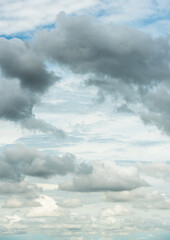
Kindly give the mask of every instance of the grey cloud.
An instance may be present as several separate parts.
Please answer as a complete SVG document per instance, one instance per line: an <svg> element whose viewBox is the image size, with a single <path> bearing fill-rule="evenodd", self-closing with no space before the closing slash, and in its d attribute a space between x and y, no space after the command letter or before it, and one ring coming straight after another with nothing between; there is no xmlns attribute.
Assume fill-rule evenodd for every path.
<svg viewBox="0 0 170 240"><path fill-rule="evenodd" d="M92 173L93 169L92 165L89 165L83 162L84 163L80 163L77 167L77 171L75 172L79 175L83 175L83 174L87 175Z"/></svg>
<svg viewBox="0 0 170 240"><path fill-rule="evenodd" d="M50 61L54 61L66 66L76 73L85 74L87 79L87 84L97 87L103 96L110 94L116 102L118 101L122 103L118 106L118 110L130 111L136 114L146 123L155 125L168 134L170 133L170 126L168 121L169 117L169 108L167 107L170 100L169 85L170 70L169 65L170 57L169 53L170 49L169 42L169 37L153 39L149 34L127 27L115 26L114 24L104 25L97 23L93 18L86 16L72 17L74 16L67 16L63 13L60 13L57 18L56 28L49 32L45 30L37 33L34 44L34 48L45 55ZM164 87L165 96L161 94ZM126 109L122 108L126 105Z"/></svg>
<svg viewBox="0 0 170 240"><path fill-rule="evenodd" d="M22 120L22 124L29 129L35 129L36 125L38 130L49 132L53 129L48 126L42 126L43 124L37 120L31 123L33 118L32 109L39 100L41 95L59 78L52 73L47 71L44 63L46 60L56 62L71 69L73 72L86 75L88 85L92 85L97 87L102 95L110 94L116 102L119 101L118 111L130 111L138 115L145 123L155 125L168 134L170 133L169 116L169 110L170 94L168 90L170 73L169 62L169 37L154 39L149 35L140 31L125 27L116 26L112 24L108 25L99 25L93 18L86 16L73 17L60 13L57 18L56 28L49 31L45 30L37 32L34 42L26 43L18 39L8 40L0 37L0 65L2 72L1 74L8 78L8 83L4 86L4 80L2 79L1 89L3 100L0 105L0 117L15 121ZM12 94L8 88L15 89ZM122 107L126 105L126 109ZM2 93L6 93L6 96Z"/></svg>
<svg viewBox="0 0 170 240"><path fill-rule="evenodd" d="M4 173L3 170L0 176L0 178L4 179L5 178L13 178L16 180L21 180L25 175L38 177L45 178L58 174L60 175L64 175L70 172L74 172L75 170L75 157L71 154L66 154L61 157L55 156L46 155L39 151L33 148L28 147L21 145L19 145L14 148L6 150L2 156L1 159L0 164L4 165L5 162L7 164L6 168L10 170ZM9 171L10 171L14 174L9 175Z"/></svg>
<svg viewBox="0 0 170 240"><path fill-rule="evenodd" d="M36 197L36 192L40 191L40 189L30 184L25 183L27 182L23 182L23 181L18 183L18 182L13 183L11 182L5 182L1 181L0 184L0 195L10 195L14 196L17 195L17 196L21 196L28 199L32 199Z"/></svg>
<svg viewBox="0 0 170 240"><path fill-rule="evenodd" d="M58 63L69 68L76 73L85 74L88 85L96 86L99 90L100 94L104 96L110 94L113 98L115 102L119 101L118 111L130 111L138 115L145 123L155 125L168 134L170 133L169 116L169 110L170 94L168 90L170 73L169 62L169 37L154 39L148 34L126 27L116 26L112 24L106 25L102 25L96 22L93 18L86 16L73 17L60 13L57 18L56 28L49 31L46 30L38 31L33 42L27 43L17 39L8 40L0 37L0 66L2 70L2 74L8 78L8 86L15 90L13 94L4 86L2 79L1 92L8 93L6 97L2 94L4 101L1 101L0 108L0 117L15 121L22 120L21 124L29 129L37 129L48 133L54 128L37 121L33 121L33 115L32 110L35 105L40 99L41 94L45 92L59 78L52 73L47 71L44 63L46 60Z"/></svg>
<svg viewBox="0 0 170 240"><path fill-rule="evenodd" d="M53 73L50 73L46 70L44 62L40 55L38 55L34 52L29 44L22 41L18 39L14 39L8 40L4 38L0 38L0 66L2 70L2 71L7 77L12 78L16 78L20 80L21 86L29 89L34 92L44 92L51 85L52 85L57 78L58 77L55 77Z"/></svg>
<svg viewBox="0 0 170 240"><path fill-rule="evenodd" d="M0 78L0 118L9 120L17 122L29 130L38 130L42 132L48 133L52 133L58 136L64 136L64 132L48 124L44 121L36 119L33 115L33 108L40 100L41 95L53 84L60 78L56 76L51 72L47 71L44 63L45 59L41 57L41 55L34 52L31 46L31 43L26 43L18 39L8 40L4 38L0 38L0 67L1 71Z"/></svg>
<svg viewBox="0 0 170 240"><path fill-rule="evenodd" d="M157 80L168 80L170 71L169 68L169 46L168 39L162 39L154 40L148 35L139 31L126 27L118 27L112 24L108 25L99 25L93 18L86 16L73 17L67 16L63 13L60 13L57 18L57 25L56 29L49 31L42 31L37 33L36 43L36 47L45 52L46 56L69 67L74 71L80 73L93 73L99 75L108 76L121 79L126 82L132 82L142 84Z"/></svg>
<svg viewBox="0 0 170 240"><path fill-rule="evenodd" d="M69 153L67 153L60 157L55 155L46 155L34 148L23 146L25 145L18 145L14 148L8 149L4 151L0 158L0 178L5 180L9 179L17 181L21 181L25 176L31 176L43 178L48 178L55 175L65 175L69 173L76 174L81 168L81 172L78 174L89 174L89 170L92 171L92 168L85 164L77 164L75 160L75 156Z"/></svg>
<svg viewBox="0 0 170 240"><path fill-rule="evenodd" d="M34 105L38 100L39 99L37 95L36 94L26 90L23 91L21 88L18 80L10 80L6 78L1 78L0 81L0 117L6 119L14 121L19 121L20 119L24 119L31 116L32 114L32 109Z"/></svg>
<svg viewBox="0 0 170 240"><path fill-rule="evenodd" d="M170 134L170 125L168 120L170 116L170 108L169 106L170 102L170 98L169 83L166 84L158 86L155 87L146 94L145 93L142 99L143 105L146 106L145 109L141 110L139 113L139 114L141 118L146 124L155 125L165 133Z"/></svg>
<svg viewBox="0 0 170 240"><path fill-rule="evenodd" d="M36 104L40 101L40 97L37 93L29 91L30 90L25 89L23 90L20 85L19 80L15 79L11 80L3 77L0 80L0 118L10 120L16 122L16 121L23 127L31 131L38 131L52 134L60 138L64 138L66 136L64 132L61 130L51 125L40 119L36 119L32 112L32 110L35 104Z"/></svg>
<svg viewBox="0 0 170 240"><path fill-rule="evenodd" d="M93 172L90 174L84 176L82 175L73 177L72 181L70 182L66 182L59 184L59 188L62 190L72 191L85 192L109 191L122 191L129 190L137 188L141 186L146 186L148 185L144 180L140 178L137 168L133 167L122 167L118 165L117 165L113 162L107 162L105 163L97 164L93 165Z"/></svg>
<svg viewBox="0 0 170 240"><path fill-rule="evenodd" d="M51 125L48 123L40 119L36 119L35 117L30 117L20 121L21 126L22 126L27 129L33 131L39 131L45 133L49 133L54 135L60 138L61 138L61 139L66 137L66 135L64 131L60 129L58 129L52 125Z"/></svg>

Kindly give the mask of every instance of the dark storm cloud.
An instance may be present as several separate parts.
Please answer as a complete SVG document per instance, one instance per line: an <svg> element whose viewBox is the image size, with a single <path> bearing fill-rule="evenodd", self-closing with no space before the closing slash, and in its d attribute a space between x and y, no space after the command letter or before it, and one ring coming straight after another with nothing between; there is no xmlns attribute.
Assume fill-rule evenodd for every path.
<svg viewBox="0 0 170 240"><path fill-rule="evenodd" d="M34 43L34 49L42 53L50 60L58 63L71 69L73 72L86 75L88 85L92 85L98 87L100 94L104 96L108 94L112 96L114 100L121 102L117 109L124 109L120 107L126 105L126 109L138 115L146 124L153 124L167 133L170 134L170 125L167 119L169 119L169 108L167 104L170 100L169 85L170 70L169 66L170 56L169 37L153 39L149 34L123 26L115 26L114 24L104 25L98 24L93 18L86 16L81 16L75 17L71 16L67 16L63 13L60 13L57 18L56 28L49 32L45 30L37 33ZM160 97L163 90L165 93L164 98Z"/></svg>
<svg viewBox="0 0 170 240"><path fill-rule="evenodd" d="M89 174L89 171L92 171L92 167L88 167L85 163L80 165L76 163L74 155L68 153L60 157L55 155L46 155L36 149L24 146L25 145L19 145L14 148L9 149L5 151L0 157L0 180L11 180L20 181L26 176L32 176L42 178L48 178L55 175L61 175L63 176L69 173L76 173L80 174L80 168L82 173L83 174Z"/></svg>

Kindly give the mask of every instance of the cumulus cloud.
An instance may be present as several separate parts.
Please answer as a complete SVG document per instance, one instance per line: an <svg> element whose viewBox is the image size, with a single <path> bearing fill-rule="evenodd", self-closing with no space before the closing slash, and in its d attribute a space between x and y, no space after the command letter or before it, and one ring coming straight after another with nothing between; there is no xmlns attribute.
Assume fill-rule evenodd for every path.
<svg viewBox="0 0 170 240"><path fill-rule="evenodd" d="M78 176L78 175L73 177L72 181L66 182L59 184L59 188L62 190L72 191L85 192L109 191L120 191L129 190L137 188L141 186L145 186L148 184L142 179L141 179L138 171L137 168L131 166L127 167L124 167L117 165L113 162L103 162L105 163L97 164L93 165L93 172L90 174L84 176L82 175Z"/></svg>

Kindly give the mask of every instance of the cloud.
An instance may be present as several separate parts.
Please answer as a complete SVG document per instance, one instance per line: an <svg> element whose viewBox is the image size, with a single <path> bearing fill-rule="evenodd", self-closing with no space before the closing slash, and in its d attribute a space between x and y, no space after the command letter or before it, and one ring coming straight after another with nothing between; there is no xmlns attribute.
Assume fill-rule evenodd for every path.
<svg viewBox="0 0 170 240"><path fill-rule="evenodd" d="M59 78L52 73L53 72L48 72L45 67L44 60L41 56L36 54L31 47L29 43L23 42L22 40L18 39L14 39L8 40L4 38L0 38L0 66L4 75L10 78L15 78L19 79L22 88L25 88L30 90L33 92L43 92Z"/></svg>
<svg viewBox="0 0 170 240"><path fill-rule="evenodd" d="M46 195L41 195L36 201L42 205L39 207L35 207L30 209L27 213L27 217L33 218L42 217L65 217L67 214L67 212L62 208L58 206L57 205L54 199Z"/></svg>
<svg viewBox="0 0 170 240"><path fill-rule="evenodd" d="M23 200L16 198L11 198L7 200L2 207L5 208L20 208L31 207L40 206L40 204L34 200L29 199Z"/></svg>
<svg viewBox="0 0 170 240"><path fill-rule="evenodd" d="M35 94L28 91L27 90L23 91L20 85L18 80L14 79L12 80L6 79L8 78L1 77L0 82L0 116L2 119L6 119L14 121L18 121L29 117L32 116L32 109L34 105L38 100L38 96Z"/></svg>
<svg viewBox="0 0 170 240"><path fill-rule="evenodd" d="M2 17L0 24L1 34L15 34L19 32L23 32L31 30L34 31L38 27L43 25L47 26L53 23L57 13L66 8L67 13L73 13L81 11L83 9L90 8L98 3L96 0L87 0L82 2L75 0L66 1L58 0L57 2L54 0L39 0L35 2L34 0L17 0L17 2L12 2L8 0L5 2L0 2L0 14ZM30 37L31 32L25 33L26 37Z"/></svg>
<svg viewBox="0 0 170 240"><path fill-rule="evenodd" d="M170 74L169 61L169 37L153 39L149 34L123 26L117 26L113 24L100 24L91 17L87 16L67 16L62 12L57 17L56 28L49 30L42 30L37 32L34 41L27 43L17 39L8 40L0 37L0 63L2 78L0 86L4 100L0 105L0 117L14 121L19 121L23 126L34 130L35 128L40 131L48 133L52 131L55 134L61 132L41 120L35 119L32 112L34 106L40 99L41 95L49 89L60 78L53 73L47 70L45 63L47 61L56 63L70 69L75 73L83 74L86 79L86 84L90 86L96 86L99 90L100 94L104 96L111 95L114 101L117 105L118 111L125 106L130 111L136 114L147 124L151 124L156 126L168 134L170 133L169 121L168 123L169 113L168 105L170 101L169 84L168 82ZM7 87L16 90L13 94Z"/></svg>
<svg viewBox="0 0 170 240"><path fill-rule="evenodd" d="M50 61L58 63L70 69L75 73L82 74L87 78L86 83L90 86L96 86L99 90L100 94L104 96L111 95L115 103L119 102L118 109L124 106L137 115L146 123L154 125L169 134L170 130L168 119L169 117L169 109L166 107L170 100L169 85L168 81L170 74L169 62L170 60L169 53L170 49L168 37L153 39L150 35L138 30L123 26L117 26L113 24L100 24L91 17L87 16L67 16L61 12L57 17L57 21L56 28L51 30L50 32L45 30L37 32L34 43L34 47L38 52L42 54Z"/></svg>
<svg viewBox="0 0 170 240"><path fill-rule="evenodd" d="M36 119L33 113L33 108L40 100L42 94L50 88L55 82L59 80L58 76L54 75L54 73L47 70L44 61L45 61L40 54L38 55L36 54L30 44L22 41L18 39L14 39L8 40L4 38L0 38L0 67L1 71L0 78L0 118L17 122L29 130L37 130L41 132L50 133L54 134L61 138L65 135L63 131L58 129L42 120Z"/></svg>
<svg viewBox="0 0 170 240"><path fill-rule="evenodd" d="M128 203L133 206L131 207L142 209L170 209L170 199L166 194L158 192L159 191L143 188L140 188L129 191L125 191L114 193L116 192L108 192L104 193L104 200L106 201L118 203L116 202L127 203Z"/></svg>
<svg viewBox="0 0 170 240"><path fill-rule="evenodd" d="M56 29L52 29L50 32L46 31L39 31L36 35L35 46L45 53L48 58L58 62L70 68L75 72L84 74L89 73L104 77L118 78L124 82L142 84L148 84L156 80L168 80L170 71L168 63L169 56L167 51L169 48L168 39L163 39L153 40L151 36L137 30L127 27L122 27L113 25L100 25L92 18L88 16L78 16L80 17L67 16L63 13L60 13L57 17L57 24Z"/></svg>
<svg viewBox="0 0 170 240"><path fill-rule="evenodd" d="M1 181L0 184L0 195L4 195L6 196L11 195L13 196L17 195L24 197L22 198L32 199L36 197L36 192L40 191L40 189L34 186L23 181L18 183L18 182L13 183L11 182L7 182Z"/></svg>
<svg viewBox="0 0 170 240"><path fill-rule="evenodd" d="M144 174L148 176L149 176L153 177L157 179L158 178L162 179L168 182L170 181L170 164L166 163L154 162L153 163L141 164L139 162L138 166L139 170L140 171Z"/></svg>
<svg viewBox="0 0 170 240"><path fill-rule="evenodd" d="M114 191L118 192L119 191L129 190L137 188L141 186L146 186L147 184L145 181L140 178L137 168L131 166L127 167L124 167L117 165L113 162L103 162L105 163L97 164L93 165L93 172L90 174L84 176L82 175L78 176L78 175L73 177L72 181L66 182L59 184L59 188L62 190L69 191L88 192L109 191Z"/></svg>
<svg viewBox="0 0 170 240"><path fill-rule="evenodd" d="M40 119L36 119L35 117L31 117L20 121L21 126L31 131L40 131L40 132L52 134L60 139L62 139L66 138L66 135L64 131L60 129L58 129L52 125Z"/></svg>
<svg viewBox="0 0 170 240"><path fill-rule="evenodd" d="M3 179L7 179L20 180L26 176L33 176L43 178L47 178L54 175L58 174L60 175L64 175L70 172L70 173L75 171L75 158L74 156L70 154L66 154L61 157L55 156L46 155L33 148L28 147L21 145L19 145L14 148L6 150L4 153L1 157L0 166L1 164L0 178Z"/></svg>
<svg viewBox="0 0 170 240"><path fill-rule="evenodd" d="M48 178L57 175L63 176L70 173L74 174L85 175L89 175L92 171L92 167L85 163L76 163L75 155L67 153L60 157L55 155L46 155L34 148L29 147L22 145L17 145L13 148L10 148L4 151L0 158L0 179L7 180L11 180L20 181L26 176L30 176L42 178Z"/></svg>
<svg viewBox="0 0 170 240"><path fill-rule="evenodd" d="M60 202L58 202L58 205L62 206L64 208L77 208L82 206L82 203L80 199L73 198L71 199L67 199Z"/></svg>
<svg viewBox="0 0 170 240"><path fill-rule="evenodd" d="M103 212L100 213L100 217L107 217L107 218L109 217L118 216L130 214L130 213L129 209L128 209L120 204L116 204L113 208L114 209L109 209L109 208L101 211Z"/></svg>

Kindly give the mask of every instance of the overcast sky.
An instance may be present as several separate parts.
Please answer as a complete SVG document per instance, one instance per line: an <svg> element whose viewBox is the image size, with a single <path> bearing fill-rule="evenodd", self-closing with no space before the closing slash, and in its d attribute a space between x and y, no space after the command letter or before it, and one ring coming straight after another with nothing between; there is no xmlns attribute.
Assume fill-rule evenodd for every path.
<svg viewBox="0 0 170 240"><path fill-rule="evenodd" d="M166 240L170 238L170 92L170 46L169 42L170 26L170 0L119 0L115 1L101 0L88 0L84 1L72 0L0 0L0 214L0 240L30 239L35 240L143 240Z"/></svg>

